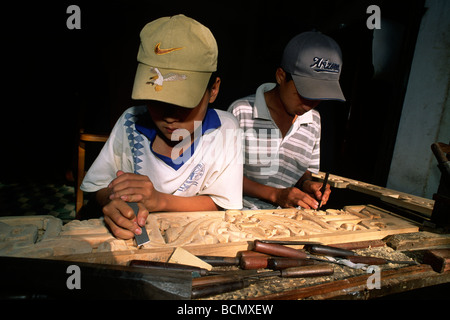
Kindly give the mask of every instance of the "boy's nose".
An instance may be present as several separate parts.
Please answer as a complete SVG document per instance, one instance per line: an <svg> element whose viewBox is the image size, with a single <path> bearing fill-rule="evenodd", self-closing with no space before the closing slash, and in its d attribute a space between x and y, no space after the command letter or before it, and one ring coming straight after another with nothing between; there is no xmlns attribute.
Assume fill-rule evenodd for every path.
<svg viewBox="0 0 450 320"><path fill-rule="evenodd" d="M172 123L177 121L178 119L178 118L172 115L164 115L163 118L164 121L168 123Z"/></svg>

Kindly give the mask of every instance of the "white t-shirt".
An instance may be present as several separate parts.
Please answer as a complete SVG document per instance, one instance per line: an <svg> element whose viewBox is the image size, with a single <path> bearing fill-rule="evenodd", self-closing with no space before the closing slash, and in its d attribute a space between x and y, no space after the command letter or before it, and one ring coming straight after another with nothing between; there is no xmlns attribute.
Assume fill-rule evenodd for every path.
<svg viewBox="0 0 450 320"><path fill-rule="evenodd" d="M99 155L88 171L81 186L82 191L94 192L107 187L112 180L116 178L116 172L120 170L148 176L157 190L164 193L187 197L199 195L208 195L220 207L226 209L242 209L242 186L243 168L241 132L237 121L230 113L209 108L198 133L194 137L195 141L189 149L184 151L181 156L173 161L169 158L155 153L151 148L156 132L151 125L151 120L146 106L132 107L125 111L116 123L108 139Z"/></svg>

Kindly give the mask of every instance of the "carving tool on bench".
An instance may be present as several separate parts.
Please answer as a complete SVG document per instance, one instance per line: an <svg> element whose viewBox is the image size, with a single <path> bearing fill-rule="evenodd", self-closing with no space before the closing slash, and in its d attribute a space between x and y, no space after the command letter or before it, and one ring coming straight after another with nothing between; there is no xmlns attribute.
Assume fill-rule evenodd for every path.
<svg viewBox="0 0 450 320"><path fill-rule="evenodd" d="M316 257L305 252L278 244L274 244L264 243L260 241L256 240L254 243L254 249L255 251L271 255L290 258L301 259L309 259L329 263L340 264L340 265L344 264L352 268L359 269L367 268L367 264L358 263L354 263L344 259L325 256L321 257L323 258Z"/></svg>
<svg viewBox="0 0 450 320"><path fill-rule="evenodd" d="M328 181L329 176L329 172L327 172L325 176L325 179L324 179L322 187L321 187L320 191L322 195L323 198L324 191L325 192ZM319 202L317 209L318 210L319 210L322 204L322 198Z"/></svg>
<svg viewBox="0 0 450 320"><path fill-rule="evenodd" d="M138 247L139 247L149 242L150 242L145 226L143 226L142 228L141 226L142 233L139 235L135 234L135 239ZM128 204L133 210L136 217L138 216L138 213L139 209L137 203L133 202L128 203Z"/></svg>
<svg viewBox="0 0 450 320"><path fill-rule="evenodd" d="M159 270L178 270L192 272L194 276L203 276L207 275L218 274L218 273L211 272L206 269L194 266L187 265L183 264L164 262L155 261L139 260L132 260L128 263L130 267L139 267L148 269Z"/></svg>
<svg viewBox="0 0 450 320"><path fill-rule="evenodd" d="M307 248L308 252L323 255L322 259L302 251L281 245L277 244L267 244L257 240L253 242L255 251L272 255L300 259L310 259L318 261L327 262L344 265L358 269L362 269L370 265L379 265L388 263L416 265L418 263L414 261L395 261L381 258L366 256L360 256L351 251L322 245L313 245Z"/></svg>
<svg viewBox="0 0 450 320"><path fill-rule="evenodd" d="M282 270L275 271L261 272L253 275L245 276L210 276L193 279L192 284L192 292L191 297L195 299L196 298L205 297L248 287L253 281L262 281L264 278L278 276L284 278L300 278L326 276L334 273L334 269L325 265L312 265L310 266L306 266L290 268Z"/></svg>
<svg viewBox="0 0 450 320"><path fill-rule="evenodd" d="M176 263L165 262L144 260L132 260L128 263L130 267L137 267L154 270L163 270L180 271L184 271L191 272L194 278L205 276L220 275L243 275L248 276L256 274L258 272L255 270L240 270L232 271L234 270L226 271L211 271L204 268L199 267L195 266Z"/></svg>
<svg viewBox="0 0 450 320"><path fill-rule="evenodd" d="M292 267L296 267L313 264L313 261L301 259L297 259L278 257L274 257L253 251L242 251L235 257L197 256L202 260L209 263L214 266L238 266L244 270L270 269L275 270L279 270Z"/></svg>
<svg viewBox="0 0 450 320"><path fill-rule="evenodd" d="M317 245L307 245L304 249L310 253L315 254L341 258L346 259L354 263L361 263L371 265L380 265L388 263L397 264L402 264L415 265L419 264L415 261L399 261L382 258L369 256L363 256L359 255L353 251L324 245Z"/></svg>

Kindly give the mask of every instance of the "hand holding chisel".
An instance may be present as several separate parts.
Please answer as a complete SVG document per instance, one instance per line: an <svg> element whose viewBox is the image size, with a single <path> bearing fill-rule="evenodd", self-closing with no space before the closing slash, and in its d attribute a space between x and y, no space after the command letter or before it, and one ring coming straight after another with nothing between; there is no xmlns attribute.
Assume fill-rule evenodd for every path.
<svg viewBox="0 0 450 320"><path fill-rule="evenodd" d="M135 238L137 246L139 247L149 242L150 241L148 235L145 225L141 227L141 234L135 234ZM138 216L139 208L137 204L138 203L131 202L127 204L133 209L133 210L136 217Z"/></svg>
<svg viewBox="0 0 450 320"><path fill-rule="evenodd" d="M322 206L322 199L326 189L328 181L329 176L329 172L327 172L325 176L325 178L323 182L323 184L320 190L321 194L321 198L318 205L317 210Z"/></svg>

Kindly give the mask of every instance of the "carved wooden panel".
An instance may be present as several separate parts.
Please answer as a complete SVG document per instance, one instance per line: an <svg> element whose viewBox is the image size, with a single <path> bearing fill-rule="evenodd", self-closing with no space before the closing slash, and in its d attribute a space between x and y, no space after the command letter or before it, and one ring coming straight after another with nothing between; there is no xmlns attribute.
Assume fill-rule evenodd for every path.
<svg viewBox="0 0 450 320"><path fill-rule="evenodd" d="M386 188L340 176L330 174L328 182L332 187L339 188L346 188L376 197L385 202L407 209L412 210L426 216L431 217L435 201L430 199L425 198ZM320 172L317 174L313 174L313 177L319 181L323 181L326 173Z"/></svg>
<svg viewBox="0 0 450 320"><path fill-rule="evenodd" d="M315 211L301 209L255 210L242 211L237 210L202 212L182 212L154 213L148 217L146 227L150 239L149 243L138 249L133 239L125 240L116 239L105 226L102 219L94 219L86 221L75 220L63 225L60 219L49 216L21 217L0 217L0 256L11 256L42 258L52 257L65 260L117 264L125 264L132 259L167 261L175 248L181 246L193 254L204 255L235 256L238 251L247 250L250 243L256 239L275 239L317 241L326 244L381 239L389 235L417 231L419 227L374 206L347 206L340 210Z"/></svg>
<svg viewBox="0 0 450 320"><path fill-rule="evenodd" d="M256 239L311 238L316 238L330 234L346 234L352 231L358 231L358 234L378 234L386 235L392 232L417 232L417 227L382 210L369 206L348 206L341 210L329 209L325 211L320 210L294 209L264 210L250 210L246 211L230 210L224 212L166 213L154 214L147 220L150 243L147 247L154 246L181 246L195 244L219 244L252 240Z"/></svg>

